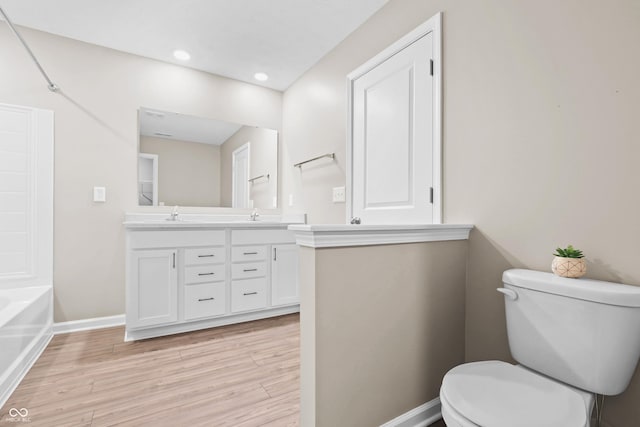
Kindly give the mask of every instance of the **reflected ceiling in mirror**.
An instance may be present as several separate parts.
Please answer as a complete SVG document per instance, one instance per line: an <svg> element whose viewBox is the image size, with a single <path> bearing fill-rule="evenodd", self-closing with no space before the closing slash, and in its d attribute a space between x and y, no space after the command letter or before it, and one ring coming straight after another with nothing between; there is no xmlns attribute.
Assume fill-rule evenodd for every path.
<svg viewBox="0 0 640 427"><path fill-rule="evenodd" d="M148 108L139 108L138 178L138 201L140 206L176 206L250 208L277 208L277 167L278 133L274 130L169 112Z"/></svg>

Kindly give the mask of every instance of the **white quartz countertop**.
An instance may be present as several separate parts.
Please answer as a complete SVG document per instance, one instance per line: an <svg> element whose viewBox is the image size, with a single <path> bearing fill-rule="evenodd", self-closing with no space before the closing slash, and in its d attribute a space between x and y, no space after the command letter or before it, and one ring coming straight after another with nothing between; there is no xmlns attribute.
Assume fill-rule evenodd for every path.
<svg viewBox="0 0 640 427"><path fill-rule="evenodd" d="M145 221L127 221L123 222L123 225L128 228L200 228L204 227L213 228L217 227L222 228L236 227L241 228L267 228L282 227L284 228L292 224L290 223L263 221L258 220L256 221L213 221L191 220L164 221L162 220L149 220Z"/></svg>
<svg viewBox="0 0 640 427"><path fill-rule="evenodd" d="M291 225L298 225L304 222L304 216L291 216L269 215L260 216L255 221L248 219L248 215L217 215L195 214L180 214L177 220L169 220L170 215L165 213L159 214L150 214L126 213L123 224L125 228L146 229L151 228L155 229L196 228L285 228Z"/></svg>

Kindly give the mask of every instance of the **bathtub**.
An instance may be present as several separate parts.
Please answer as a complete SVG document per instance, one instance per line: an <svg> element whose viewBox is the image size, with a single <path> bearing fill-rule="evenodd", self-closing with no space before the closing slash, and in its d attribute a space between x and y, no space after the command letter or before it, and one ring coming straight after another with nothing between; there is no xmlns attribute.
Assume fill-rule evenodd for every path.
<svg viewBox="0 0 640 427"><path fill-rule="evenodd" d="M32 287L5 289L0 289L0 408L6 401L49 342L52 336L52 287Z"/></svg>

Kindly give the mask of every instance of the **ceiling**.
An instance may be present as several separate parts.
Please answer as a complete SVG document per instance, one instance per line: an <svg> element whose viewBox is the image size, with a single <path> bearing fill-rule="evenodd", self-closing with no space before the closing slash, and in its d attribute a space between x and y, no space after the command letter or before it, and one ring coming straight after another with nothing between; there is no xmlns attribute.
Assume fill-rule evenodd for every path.
<svg viewBox="0 0 640 427"><path fill-rule="evenodd" d="M139 117L140 133L142 135L182 141L196 142L217 145L221 145L229 138L237 132L243 125L216 120L197 117L171 112L162 111L155 109L141 108Z"/></svg>
<svg viewBox="0 0 640 427"><path fill-rule="evenodd" d="M0 0L0 5L15 24L24 26L114 49L185 66L283 91L321 58L385 4L387 0L118 0ZM177 48L190 52L191 60L187 62L176 61L172 54ZM258 82L252 77L258 71L269 75L267 82Z"/></svg>

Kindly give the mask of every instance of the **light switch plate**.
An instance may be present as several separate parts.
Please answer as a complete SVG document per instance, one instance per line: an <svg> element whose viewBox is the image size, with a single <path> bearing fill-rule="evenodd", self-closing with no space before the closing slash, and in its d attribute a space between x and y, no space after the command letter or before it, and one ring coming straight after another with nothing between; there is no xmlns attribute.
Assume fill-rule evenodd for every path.
<svg viewBox="0 0 640 427"><path fill-rule="evenodd" d="M289 205L291 208L294 204L294 198L293 194L289 194Z"/></svg>
<svg viewBox="0 0 640 427"><path fill-rule="evenodd" d="M106 188L104 187L94 187L93 190L93 201L96 202L106 202Z"/></svg>
<svg viewBox="0 0 640 427"><path fill-rule="evenodd" d="M341 187L334 187L333 190L333 202L336 203L340 203L345 202L346 198L345 193L345 187L343 186Z"/></svg>

